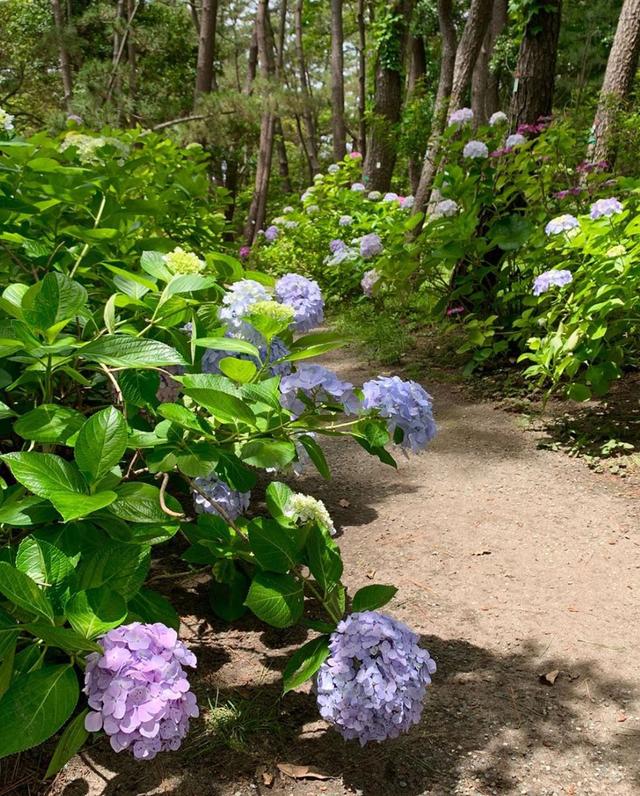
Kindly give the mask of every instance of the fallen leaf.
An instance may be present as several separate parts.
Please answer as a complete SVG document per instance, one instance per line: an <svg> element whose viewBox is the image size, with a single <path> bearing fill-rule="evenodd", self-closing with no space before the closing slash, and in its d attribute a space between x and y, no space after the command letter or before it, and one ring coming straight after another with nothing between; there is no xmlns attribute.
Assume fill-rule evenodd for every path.
<svg viewBox="0 0 640 796"><path fill-rule="evenodd" d="M268 788L272 788L275 778L274 774L265 767L262 766L257 769L256 773L256 777L261 779L263 785Z"/></svg>
<svg viewBox="0 0 640 796"><path fill-rule="evenodd" d="M578 608L573 606L569 606L567 610L570 612L579 612L579 610Z"/></svg>
<svg viewBox="0 0 640 796"><path fill-rule="evenodd" d="M628 717L622 712L618 713L617 722L621 723L626 721Z"/></svg>
<svg viewBox="0 0 640 796"><path fill-rule="evenodd" d="M539 679L541 683L552 686L554 685L560 673L560 670L553 670L547 673L539 675Z"/></svg>
<svg viewBox="0 0 640 796"><path fill-rule="evenodd" d="M277 768L284 774L294 779L304 779L327 780L332 779L333 777L312 767L308 766L285 763L277 763Z"/></svg>
<svg viewBox="0 0 640 796"><path fill-rule="evenodd" d="M374 568L366 573L366 577L369 579L373 579L374 578L376 574L376 570Z"/></svg>
<svg viewBox="0 0 640 796"><path fill-rule="evenodd" d="M347 508L351 505L349 500L343 498L339 500L339 505L342 507Z"/></svg>

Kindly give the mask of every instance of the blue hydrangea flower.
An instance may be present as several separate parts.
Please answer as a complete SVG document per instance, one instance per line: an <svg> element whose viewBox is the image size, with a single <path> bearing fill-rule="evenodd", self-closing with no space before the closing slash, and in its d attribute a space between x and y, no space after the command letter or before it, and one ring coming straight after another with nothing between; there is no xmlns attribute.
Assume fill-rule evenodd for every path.
<svg viewBox="0 0 640 796"><path fill-rule="evenodd" d="M404 450L409 449L415 453L422 451L436 434L436 425L433 417L431 396L416 381L404 381L397 376L389 377L381 377L365 382L362 389L364 394L362 406L364 410L376 410L381 417L387 419L387 428L392 437L399 428L403 433L403 440L399 443Z"/></svg>
<svg viewBox="0 0 640 796"><path fill-rule="evenodd" d="M489 123L491 127L495 126L508 123L508 119L507 115L501 111L497 111L490 116Z"/></svg>
<svg viewBox="0 0 640 796"><path fill-rule="evenodd" d="M265 240L269 243L273 243L278 238L280 233L279 228L275 225L271 225L266 229L264 234Z"/></svg>
<svg viewBox="0 0 640 796"><path fill-rule="evenodd" d="M91 652L86 659L85 682L84 689L91 710L85 718L85 727L88 732L104 730L114 751L131 750L136 759L153 759L158 752L178 749L189 728L189 719L199 715L196 697L192 692L183 666L196 667L196 658L177 637L176 631L160 623L148 624L134 622L109 631L99 640L104 653Z"/></svg>
<svg viewBox="0 0 640 796"><path fill-rule="evenodd" d="M398 736L420 721L427 687L431 684L431 677L437 666L427 651L419 646L419 637L404 624L388 616L372 611L352 614L338 624L329 641L330 654L318 671L316 679L317 703L321 717L334 726L344 738L358 740L362 746L371 741L381 741Z"/></svg>
<svg viewBox="0 0 640 796"><path fill-rule="evenodd" d="M458 205L453 199L444 199L437 202L434 208L433 215L434 218L449 217L456 215L460 209Z"/></svg>
<svg viewBox="0 0 640 796"><path fill-rule="evenodd" d="M296 415L302 414L306 408L304 403L298 396L299 391L306 395L311 401L317 404L322 403L341 404L345 412L349 414L354 414L358 411L359 403L352 384L340 380L335 373L320 365L305 363L301 363L295 372L282 378L280 383L281 399L282 405Z"/></svg>
<svg viewBox="0 0 640 796"><path fill-rule="evenodd" d="M343 240L339 239L332 239L329 244L329 248L332 253L335 253L346 248L347 244Z"/></svg>
<svg viewBox="0 0 640 796"><path fill-rule="evenodd" d="M382 253L384 248L380 237L375 233L370 233L361 237L359 242L360 254L364 259L370 259Z"/></svg>
<svg viewBox="0 0 640 796"><path fill-rule="evenodd" d="M366 189L364 184L359 182L356 182L351 185L351 191L358 192L364 192Z"/></svg>
<svg viewBox="0 0 640 796"><path fill-rule="evenodd" d="M448 122L449 125L462 125L470 123L473 119L474 115L473 111L469 108L462 108L453 112L450 116Z"/></svg>
<svg viewBox="0 0 640 796"><path fill-rule="evenodd" d="M265 287L256 281L249 279L245 279L234 283L223 297L221 306L218 313L220 320L225 322L230 330L240 331L243 326L243 319L250 311L253 304L262 301L269 301L270 297Z"/></svg>
<svg viewBox="0 0 640 796"><path fill-rule="evenodd" d="M380 278L380 273L375 269L369 269L363 276L360 284L364 294L370 298L373 294L373 290Z"/></svg>
<svg viewBox="0 0 640 796"><path fill-rule="evenodd" d="M241 352L234 352L218 349L206 349L202 357L201 364L202 373L221 374L220 365L221 360L227 357L251 361L260 369L266 361L268 352L269 363L274 363L291 352L280 338L275 337L268 348L264 345L259 345L260 360L250 354ZM271 375L286 375L290 373L292 368L291 363L287 362L270 364L268 369Z"/></svg>
<svg viewBox="0 0 640 796"><path fill-rule="evenodd" d="M397 193L392 192L388 192L384 194L383 199L384 202L394 202L398 201L399 197Z"/></svg>
<svg viewBox="0 0 640 796"><path fill-rule="evenodd" d="M342 215L339 219L339 226L343 227L346 226L350 226L353 222L353 217L349 215Z"/></svg>
<svg viewBox="0 0 640 796"><path fill-rule="evenodd" d="M402 208L408 210L413 208L415 203L415 199L413 195L407 195L409 196L399 198L400 204Z"/></svg>
<svg viewBox="0 0 640 796"><path fill-rule="evenodd" d="M320 288L317 282L297 274L290 273L283 276L275 284L275 295L280 302L294 309L293 328L299 332L305 332L321 324L324 318L324 302Z"/></svg>
<svg viewBox="0 0 640 796"><path fill-rule="evenodd" d="M477 140L471 140L463 147L463 157L469 159L483 159L488 157L489 153L488 147L484 142Z"/></svg>
<svg viewBox="0 0 640 796"><path fill-rule="evenodd" d="M525 136L519 133L515 133L508 136L505 142L505 149L512 149L527 142Z"/></svg>
<svg viewBox="0 0 640 796"><path fill-rule="evenodd" d="M570 231L571 230L579 227L579 223L577 218L570 214L564 214L549 221L545 228L545 232L548 236Z"/></svg>
<svg viewBox="0 0 640 796"><path fill-rule="evenodd" d="M346 246L343 248L339 249L333 254L325 259L324 263L329 266L336 266L346 262L351 262L357 260L359 256L359 251L352 247Z"/></svg>
<svg viewBox="0 0 640 796"><path fill-rule="evenodd" d="M603 217L609 217L621 213L623 210L623 206L617 198L613 197L610 198L600 199L593 203L590 210L590 217L594 220Z"/></svg>
<svg viewBox="0 0 640 796"><path fill-rule="evenodd" d="M553 286L557 286L561 287L569 284L573 281L573 277L570 271L566 270L550 270L541 274L534 280L533 289L533 295L538 296L548 291Z"/></svg>
<svg viewBox="0 0 640 796"><path fill-rule="evenodd" d="M213 473L205 477L198 477L194 479L194 485L198 487L199 492L193 491L194 506L196 513L206 513L219 515L226 519L234 520L248 509L250 501L251 493L232 490L227 483L218 478L217 474Z"/></svg>

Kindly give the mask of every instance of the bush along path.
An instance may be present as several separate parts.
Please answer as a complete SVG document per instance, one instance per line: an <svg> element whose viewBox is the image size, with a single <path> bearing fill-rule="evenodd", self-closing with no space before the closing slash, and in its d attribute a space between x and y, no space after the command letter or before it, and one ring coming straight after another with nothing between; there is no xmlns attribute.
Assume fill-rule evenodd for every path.
<svg viewBox="0 0 640 796"><path fill-rule="evenodd" d="M637 494L631 486L591 472L578 461L536 448L534 435L517 427L512 416L485 403L471 403L450 386L432 385L439 431L426 456L400 460L396 471L337 438L325 446L333 465L333 481L325 482L308 470L292 483L296 490L321 497L332 517L345 566L344 580L351 592L379 581L400 587L386 612L414 629L439 664L421 721L410 733L380 745L345 742L318 716L314 691L308 684L280 698L280 677L288 658L286 651L309 638L305 630L269 631L248 618L235 627L213 621L206 606L207 579L203 576L157 582L183 613L183 638L199 659L197 674L190 679L204 709L183 749L169 760L165 754L143 767L99 744L72 761L53 786L52 794L151 793L279 794L344 796L348 794L529 794L537 796L556 794L636 794L640 783L636 743L640 729L639 678L636 659L640 613L635 592L640 561ZM366 383L371 371L345 352L322 362L345 380Z"/></svg>

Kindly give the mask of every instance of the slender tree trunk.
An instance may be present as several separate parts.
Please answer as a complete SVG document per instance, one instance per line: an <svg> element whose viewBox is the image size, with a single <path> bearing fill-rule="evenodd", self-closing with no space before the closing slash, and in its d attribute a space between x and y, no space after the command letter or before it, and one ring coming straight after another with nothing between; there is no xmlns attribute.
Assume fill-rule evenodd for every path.
<svg viewBox="0 0 640 796"><path fill-rule="evenodd" d="M302 28L303 0L296 0L295 13L295 31L296 53L298 62L299 76L303 105L303 118L307 134L306 147L313 174L318 173L320 169L317 144L316 129L311 103L311 96L307 77L306 62L304 52Z"/></svg>
<svg viewBox="0 0 640 796"><path fill-rule="evenodd" d="M407 85L407 99L413 101L419 101L424 95L424 81L426 73L426 54L424 40L421 36L412 36L410 43L410 61ZM408 171L412 192L416 192L419 182L423 160L412 154L409 158Z"/></svg>
<svg viewBox="0 0 640 796"><path fill-rule="evenodd" d="M211 93L216 87L214 69L215 43L217 22L218 0L203 0L199 24L199 35L195 90L195 96Z"/></svg>
<svg viewBox="0 0 640 796"><path fill-rule="evenodd" d="M358 41L358 149L364 158L366 155L366 49L365 3L365 0L358 0L357 15Z"/></svg>
<svg viewBox="0 0 640 796"><path fill-rule="evenodd" d="M474 67L490 22L493 5L493 0L472 0L462 35L457 49L450 102L450 108L454 110L462 106L470 83Z"/></svg>
<svg viewBox="0 0 640 796"><path fill-rule="evenodd" d="M281 187L285 193L292 193L292 188L290 179L288 158L283 127L281 119L278 115L274 121L274 127L275 143L278 159L281 182ZM278 33L277 52L275 75L278 85L282 85L282 78L284 71L284 50L286 34L287 0L281 0L280 7L280 13ZM273 40L272 30L270 39Z"/></svg>
<svg viewBox="0 0 640 796"><path fill-rule="evenodd" d="M254 27L248 53L248 58L247 73L245 87L245 94L249 97L253 91L253 85L257 74L258 62L258 47L257 28L255 25Z"/></svg>
<svg viewBox="0 0 640 796"><path fill-rule="evenodd" d="M269 97L265 95L265 108L262 115L254 191L244 232L245 239L248 245L253 244L257 232L264 224L273 152L275 115L271 106ZM273 52L269 39L269 29L270 29L268 0L258 0L256 20L256 29L258 49L258 58L261 74L266 84L270 81L274 73Z"/></svg>
<svg viewBox="0 0 640 796"><path fill-rule="evenodd" d="M396 19L393 30L378 51L376 62L376 83L372 124L371 124L364 167L364 180L369 190L389 191L396 158L396 148L397 126L401 118L404 56L406 52L408 25L413 4L410 0L395 0L391 12Z"/></svg>
<svg viewBox="0 0 640 796"><path fill-rule="evenodd" d="M135 124L138 76L137 75L137 52L135 39L133 30L129 30L127 41L127 57L129 68L129 97L130 107L128 116L129 118L129 124L132 128ZM133 12L135 5L135 0L127 0L127 17L130 25L133 18Z"/></svg>
<svg viewBox="0 0 640 796"><path fill-rule="evenodd" d="M65 20L63 10L59 0L51 0L56 35L58 46L59 60L64 93L64 102L67 112L71 112L71 101L73 94L73 88L71 67L71 63L65 41Z"/></svg>
<svg viewBox="0 0 640 796"><path fill-rule="evenodd" d="M335 161L342 160L346 153L346 132L344 110L344 66L343 43L343 0L331 0L331 91L332 113L333 153Z"/></svg>
<svg viewBox="0 0 640 796"><path fill-rule="evenodd" d="M640 0L625 0L620 15L614 40L609 56L593 127L593 135L594 141L589 148L589 158L594 161L606 161L612 165L615 159L616 149L616 123L617 115L624 106L631 92L640 54Z"/></svg>
<svg viewBox="0 0 640 796"><path fill-rule="evenodd" d="M194 0L188 0L188 4L193 24L196 32L199 38L200 32L200 23L197 10L195 4Z"/></svg>
<svg viewBox="0 0 640 796"><path fill-rule="evenodd" d="M549 115L552 111L555 82L555 74L559 34L561 21L562 0L545 0L531 16L527 23L518 55L511 106L511 120L514 128L523 123L534 123L541 117Z"/></svg>
<svg viewBox="0 0 640 796"><path fill-rule="evenodd" d="M498 109L498 86L497 81L490 82L491 77L490 64L496 42L506 25L507 20L508 0L494 0L491 21L486 33L474 67L472 78L472 107L476 124L485 124L492 113Z"/></svg>

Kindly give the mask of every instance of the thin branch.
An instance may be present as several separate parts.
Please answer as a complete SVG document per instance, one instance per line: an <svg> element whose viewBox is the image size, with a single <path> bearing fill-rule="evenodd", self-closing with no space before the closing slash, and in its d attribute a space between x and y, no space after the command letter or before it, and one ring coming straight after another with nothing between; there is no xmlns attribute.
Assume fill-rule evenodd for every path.
<svg viewBox="0 0 640 796"><path fill-rule="evenodd" d="M198 114L171 120L163 122L154 126L152 129L155 132L164 129L168 127L173 126L191 121L202 120L206 118L206 116L202 114Z"/></svg>
<svg viewBox="0 0 640 796"><path fill-rule="evenodd" d="M128 19L126 28L123 34L119 49L114 60L113 68L107 88L105 103L110 101L118 70L127 42L134 18L141 4L140 0L136 0L136 4Z"/></svg>
<svg viewBox="0 0 640 796"><path fill-rule="evenodd" d="M114 389L116 393L117 402L124 406L124 399L123 394L119 385L112 372L107 366L102 363L99 364L101 368L111 382Z"/></svg>
<svg viewBox="0 0 640 796"><path fill-rule="evenodd" d="M166 488L169 480L169 473L165 472L162 476L162 481L160 489L159 500L161 508L167 515L178 518L181 518L185 516L183 512L176 512L168 508L165 501ZM159 478L161 474L159 474L155 477Z"/></svg>

